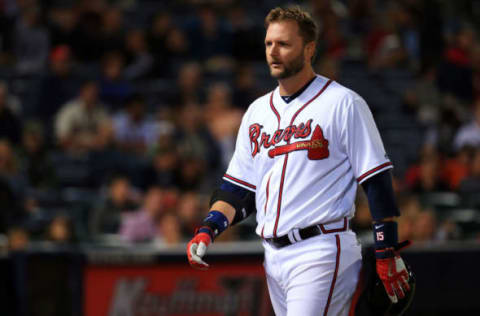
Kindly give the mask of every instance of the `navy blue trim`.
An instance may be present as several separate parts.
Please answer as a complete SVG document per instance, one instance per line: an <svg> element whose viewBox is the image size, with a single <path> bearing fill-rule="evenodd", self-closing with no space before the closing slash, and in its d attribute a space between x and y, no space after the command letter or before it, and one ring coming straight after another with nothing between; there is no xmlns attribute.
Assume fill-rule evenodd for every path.
<svg viewBox="0 0 480 316"><path fill-rule="evenodd" d="M210 237L212 242L215 238L215 234L212 228L207 226L203 226L198 229L197 234L200 233L207 233Z"/></svg>
<svg viewBox="0 0 480 316"><path fill-rule="evenodd" d="M221 212L219 211L213 210L208 213L207 217L203 220L203 224L213 229L214 238L216 237L229 227L229 225L227 217Z"/></svg>
<svg viewBox="0 0 480 316"><path fill-rule="evenodd" d="M373 224L374 239L375 243L375 248L378 249L395 248L398 243L398 226L397 222L393 221L385 221L381 222L377 222Z"/></svg>
<svg viewBox="0 0 480 316"><path fill-rule="evenodd" d="M289 103L303 93L308 87L316 78L316 76L314 76L314 77L295 93L289 96L281 96L285 103Z"/></svg>
<svg viewBox="0 0 480 316"><path fill-rule="evenodd" d="M393 217L400 216L400 212L396 204L394 194L392 183L392 178L390 169L379 173L364 181L362 185L367 196L372 217L374 220L378 221L388 217Z"/></svg>

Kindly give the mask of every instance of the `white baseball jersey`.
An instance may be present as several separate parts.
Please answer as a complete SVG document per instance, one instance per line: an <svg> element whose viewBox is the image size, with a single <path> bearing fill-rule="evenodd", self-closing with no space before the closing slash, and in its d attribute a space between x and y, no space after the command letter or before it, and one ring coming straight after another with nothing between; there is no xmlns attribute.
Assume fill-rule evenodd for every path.
<svg viewBox="0 0 480 316"><path fill-rule="evenodd" d="M297 97L288 104L280 96L278 86L274 91L263 96L252 103L243 117L237 138L235 152L223 179L256 193L257 223L256 233L265 238L285 235L294 228L302 228L317 224L326 224L353 217L357 185L372 176L393 167L387 156L372 115L366 103L358 94L327 78L317 75L311 84Z"/></svg>

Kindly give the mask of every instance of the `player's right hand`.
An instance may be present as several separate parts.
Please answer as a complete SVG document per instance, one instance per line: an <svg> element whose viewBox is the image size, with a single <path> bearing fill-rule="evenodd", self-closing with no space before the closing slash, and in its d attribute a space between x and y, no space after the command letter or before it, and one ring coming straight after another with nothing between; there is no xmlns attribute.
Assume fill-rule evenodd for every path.
<svg viewBox="0 0 480 316"><path fill-rule="evenodd" d="M187 245L187 255L190 265L194 268L202 270L206 270L210 267L207 263L202 260L203 257L206 253L208 247L212 241L210 235L204 232L198 232L193 238Z"/></svg>

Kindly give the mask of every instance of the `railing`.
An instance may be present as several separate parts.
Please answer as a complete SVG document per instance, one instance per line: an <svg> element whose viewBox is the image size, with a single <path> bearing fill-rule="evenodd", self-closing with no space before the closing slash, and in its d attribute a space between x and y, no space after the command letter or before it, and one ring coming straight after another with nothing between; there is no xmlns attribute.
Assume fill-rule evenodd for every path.
<svg viewBox="0 0 480 316"><path fill-rule="evenodd" d="M117 316L152 315L272 315L262 267L263 251L260 241L231 243L214 243L210 249L206 259L212 266L208 272L192 270L186 260L184 244L172 248L144 245L125 247L106 245L79 245L75 247L60 247L47 243L32 244L28 251L5 253L0 258L0 278L7 286L0 289L0 301L7 315ZM415 245L402 254L412 267L417 277L417 292L409 315L480 315L479 289L480 277L478 266L480 259L480 244L458 243Z"/></svg>

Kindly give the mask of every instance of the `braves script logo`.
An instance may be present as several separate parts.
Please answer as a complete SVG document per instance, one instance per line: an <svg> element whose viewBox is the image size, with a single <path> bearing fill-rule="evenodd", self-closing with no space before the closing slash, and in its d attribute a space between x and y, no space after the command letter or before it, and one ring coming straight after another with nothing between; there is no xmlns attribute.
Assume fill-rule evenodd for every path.
<svg viewBox="0 0 480 316"><path fill-rule="evenodd" d="M301 141L290 143L291 138L298 139L304 139L310 136L312 119L298 125L291 125L283 129L278 129L271 135L261 131L263 126L257 123L253 124L249 127L249 134L252 150L252 156L254 157L259 153L262 146L267 149L273 146L268 152L270 158L288 153L293 151L304 150L308 150L307 157L312 160L318 160L327 158L329 156L328 145L329 144L328 140L324 138L322 128L318 125L316 126L310 140ZM283 140L288 143L285 145L275 146Z"/></svg>

